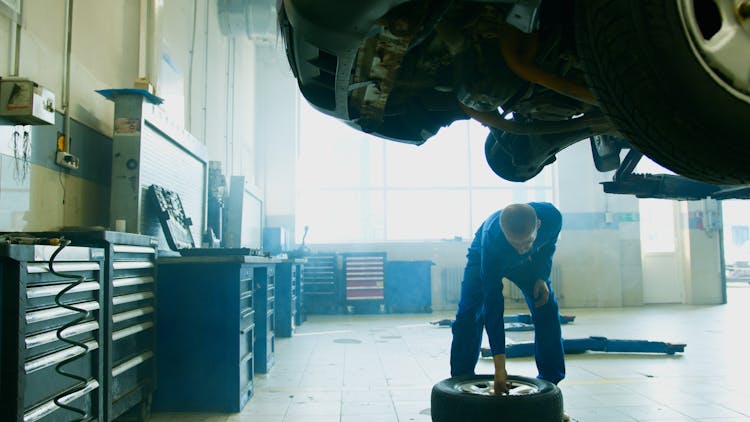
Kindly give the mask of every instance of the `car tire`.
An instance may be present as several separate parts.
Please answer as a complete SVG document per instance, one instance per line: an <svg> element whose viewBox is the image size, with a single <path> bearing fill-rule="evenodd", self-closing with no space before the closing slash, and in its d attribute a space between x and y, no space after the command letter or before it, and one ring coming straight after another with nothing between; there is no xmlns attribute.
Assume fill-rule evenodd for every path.
<svg viewBox="0 0 750 422"><path fill-rule="evenodd" d="M750 183L747 122L750 117L750 93L747 88L748 80L736 79L734 83L722 81L722 73L708 61L696 34L710 33L703 25L691 24L685 12L714 3L689 0L578 0L576 4L576 42L588 82L602 109L628 141L647 156L663 166L683 176L714 184L739 184ZM695 12L702 23L705 10Z"/></svg>
<svg viewBox="0 0 750 422"><path fill-rule="evenodd" d="M561 392L555 384L539 379L508 375L508 381L512 386L526 386L532 391L524 394L495 395L487 392L486 388L492 384L493 375L473 375L449 378L434 384L431 395L431 414L433 422L456 422L475 421L510 422L559 422L563 420L563 401ZM466 387L476 386L476 389Z"/></svg>

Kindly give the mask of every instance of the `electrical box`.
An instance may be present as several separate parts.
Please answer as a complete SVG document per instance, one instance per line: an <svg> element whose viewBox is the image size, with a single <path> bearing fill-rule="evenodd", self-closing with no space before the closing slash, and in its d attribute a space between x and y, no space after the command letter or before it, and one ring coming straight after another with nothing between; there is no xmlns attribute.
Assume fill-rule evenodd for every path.
<svg viewBox="0 0 750 422"><path fill-rule="evenodd" d="M0 116L5 117L20 124L39 125L55 123L55 96L53 92L29 80L21 78L5 78L0 81Z"/></svg>

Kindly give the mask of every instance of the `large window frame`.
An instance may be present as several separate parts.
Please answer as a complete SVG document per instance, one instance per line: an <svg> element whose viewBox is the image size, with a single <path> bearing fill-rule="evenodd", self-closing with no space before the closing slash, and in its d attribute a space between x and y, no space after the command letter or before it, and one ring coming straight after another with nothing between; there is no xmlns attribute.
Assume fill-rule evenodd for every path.
<svg viewBox="0 0 750 422"><path fill-rule="evenodd" d="M488 130L473 120L456 121L419 147L365 134L312 108L303 98L300 103L296 215L296 227L310 226L306 243L384 242L470 239L476 229L489 214L513 202L545 201L557 203L557 170L555 164L548 166L539 175L524 183L507 182L494 174L487 164L484 155L484 145ZM297 242L301 242L301 233L297 233Z"/></svg>

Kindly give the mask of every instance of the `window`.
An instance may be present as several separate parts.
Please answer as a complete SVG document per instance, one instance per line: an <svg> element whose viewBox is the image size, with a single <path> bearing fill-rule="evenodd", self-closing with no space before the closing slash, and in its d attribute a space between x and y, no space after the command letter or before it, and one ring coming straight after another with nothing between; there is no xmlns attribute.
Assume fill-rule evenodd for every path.
<svg viewBox="0 0 750 422"><path fill-rule="evenodd" d="M312 108L304 100L300 102L300 152L298 166L297 227L310 226L307 243L426 240L470 238L480 223L492 212L512 202L531 201L553 201L554 164L526 183L513 183L501 179L493 173L485 161L483 149L488 130L474 121L460 121L446 127L420 147L382 139L359 132L343 123ZM301 232L296 240L301 242Z"/></svg>
<svg viewBox="0 0 750 422"><path fill-rule="evenodd" d="M642 251L645 253L673 253L676 247L675 242L675 232L674 201L659 199L640 199L639 204L640 224L642 243Z"/></svg>

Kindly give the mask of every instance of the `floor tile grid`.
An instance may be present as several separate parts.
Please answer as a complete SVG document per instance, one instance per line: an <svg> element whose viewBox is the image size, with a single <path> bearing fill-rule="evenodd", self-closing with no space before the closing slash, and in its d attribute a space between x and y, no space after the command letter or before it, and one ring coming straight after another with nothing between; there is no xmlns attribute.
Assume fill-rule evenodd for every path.
<svg viewBox="0 0 750 422"><path fill-rule="evenodd" d="M563 327L564 338L604 335L610 338L652 339L687 343L686 353L676 355L592 353L567 356L568 377L561 385L567 410L574 420L582 422L621 421L750 421L750 395L745 327L750 301L750 288L731 296L730 304L725 306L660 306L618 309L575 309L564 312L578 315L576 322ZM450 330L428 325L429 321L451 316L436 314L388 315L314 316L300 328L292 339L280 339L277 345L277 364L270 374L257 377L255 396L240 415L208 414L154 415L156 421L176 420L192 422L257 421L269 422L322 421L429 421L429 390L434 383L447 376ZM509 372L529 376L535 375L533 358L509 359ZM523 341L533 338L533 333L511 333L510 341ZM481 359L476 372L492 371L491 360Z"/></svg>

